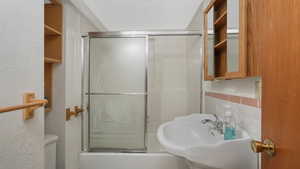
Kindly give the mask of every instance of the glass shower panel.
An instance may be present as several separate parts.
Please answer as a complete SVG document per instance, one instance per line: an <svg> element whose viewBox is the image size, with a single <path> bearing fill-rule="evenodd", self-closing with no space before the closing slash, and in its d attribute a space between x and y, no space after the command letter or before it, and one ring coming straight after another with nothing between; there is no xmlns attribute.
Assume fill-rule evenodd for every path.
<svg viewBox="0 0 300 169"><path fill-rule="evenodd" d="M105 149L128 150L145 150L145 120L147 92L146 79L146 38L142 37L118 38L92 38L90 41L90 79L89 92L90 112L89 149Z"/></svg>
<svg viewBox="0 0 300 169"><path fill-rule="evenodd" d="M145 145L144 144L144 124L145 98L144 96L126 95L100 95L96 96L91 96L91 107L90 111L94 113L91 114L91 140L90 144L91 148L102 148L125 149L143 149Z"/></svg>
<svg viewBox="0 0 300 169"><path fill-rule="evenodd" d="M90 46L91 50L90 51L90 69L91 67L90 76L90 88L91 92L116 92L120 93L125 92L145 92L145 76L146 58L145 56L146 44L145 38L97 38L91 39Z"/></svg>

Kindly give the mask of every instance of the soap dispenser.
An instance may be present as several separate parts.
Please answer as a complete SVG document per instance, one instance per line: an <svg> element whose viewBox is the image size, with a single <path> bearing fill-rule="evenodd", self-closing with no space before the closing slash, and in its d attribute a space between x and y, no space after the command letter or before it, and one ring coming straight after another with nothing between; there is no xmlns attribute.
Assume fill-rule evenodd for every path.
<svg viewBox="0 0 300 169"><path fill-rule="evenodd" d="M224 140L229 140L236 139L236 125L235 120L232 114L232 112L228 111L225 112L224 121Z"/></svg>

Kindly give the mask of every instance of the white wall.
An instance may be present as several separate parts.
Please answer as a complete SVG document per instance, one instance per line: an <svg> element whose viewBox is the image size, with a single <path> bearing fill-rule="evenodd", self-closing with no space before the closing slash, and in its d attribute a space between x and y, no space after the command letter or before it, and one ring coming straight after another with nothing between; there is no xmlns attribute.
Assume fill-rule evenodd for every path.
<svg viewBox="0 0 300 169"><path fill-rule="evenodd" d="M82 67L81 35L85 34L91 31L99 31L99 29L93 24L75 7L70 3L64 3L64 19L65 41L65 58L66 66L65 71L66 81L65 85L66 91L66 108L74 108L74 106L81 106L81 65ZM79 169L79 154L81 151L81 117L74 118L74 116L70 121L66 121L65 125L66 129L65 145L66 149L66 169Z"/></svg>
<svg viewBox="0 0 300 169"><path fill-rule="evenodd" d="M44 7L43 1L27 0L0 0L0 73L1 81L0 96L0 107L22 104L22 96L24 92L35 92L38 99L43 97L43 67L44 63L43 59L44 55L43 50L43 13ZM23 121L22 110L0 114L0 169L42 169L44 166L44 151L43 147L44 131L44 111L42 107L36 111L33 119L27 121Z"/></svg>
<svg viewBox="0 0 300 169"><path fill-rule="evenodd" d="M80 23L81 15L77 9L73 5L69 3L64 3L64 20L65 46L64 50L65 66L65 77L66 75L65 84L65 89L66 101L65 108L70 108L74 111L74 106L81 106L81 51L81 38ZM66 131L65 140L65 150L66 152L65 157L65 161L66 169L79 169L79 153L81 149L81 117L72 117L71 120L65 122Z"/></svg>
<svg viewBox="0 0 300 169"><path fill-rule="evenodd" d="M99 19L99 18L95 16L94 12L88 7L85 1L86 0L68 0L82 13L82 17L85 18L84 20L88 21L86 22L83 21L84 25L81 30L82 30L83 33L86 32L92 31L96 29L99 30L103 31L107 29Z"/></svg>

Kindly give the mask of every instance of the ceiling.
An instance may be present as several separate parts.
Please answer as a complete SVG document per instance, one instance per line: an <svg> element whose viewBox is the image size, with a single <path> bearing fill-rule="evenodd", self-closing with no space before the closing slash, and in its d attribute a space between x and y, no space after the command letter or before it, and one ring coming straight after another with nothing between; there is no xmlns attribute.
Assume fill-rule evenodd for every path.
<svg viewBox="0 0 300 169"><path fill-rule="evenodd" d="M83 0L90 9L94 14L102 23L109 31L132 30L150 30L173 29L185 29L193 17L200 5L203 0Z"/></svg>

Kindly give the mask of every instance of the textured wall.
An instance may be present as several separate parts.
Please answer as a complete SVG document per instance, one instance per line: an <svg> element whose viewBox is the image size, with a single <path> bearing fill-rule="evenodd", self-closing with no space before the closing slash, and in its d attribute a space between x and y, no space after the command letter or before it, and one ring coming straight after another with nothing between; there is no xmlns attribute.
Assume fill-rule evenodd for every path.
<svg viewBox="0 0 300 169"><path fill-rule="evenodd" d="M81 35L91 31L98 31L98 29L76 8L70 3L65 3L65 12L64 16L65 22L64 21L65 39L65 56L66 66L65 71L66 81L65 85L66 91L66 108L70 107L74 109L74 106L81 106L81 68L82 64L81 45ZM73 117L70 121L65 121L66 136L65 134L66 169L79 169L79 154L81 151L81 118L80 116L76 118Z"/></svg>
<svg viewBox="0 0 300 169"><path fill-rule="evenodd" d="M38 98L43 98L43 36L43 8L43 1L27 0L1 0L0 3L0 51L0 75L1 79L0 98L0 107L4 106L22 104L22 96L24 92L35 92ZM44 165L43 157L44 153L43 145L44 133L44 110L40 109L36 111L34 119L27 121L23 121L22 111L17 111L0 114L0 169L42 169Z"/></svg>

